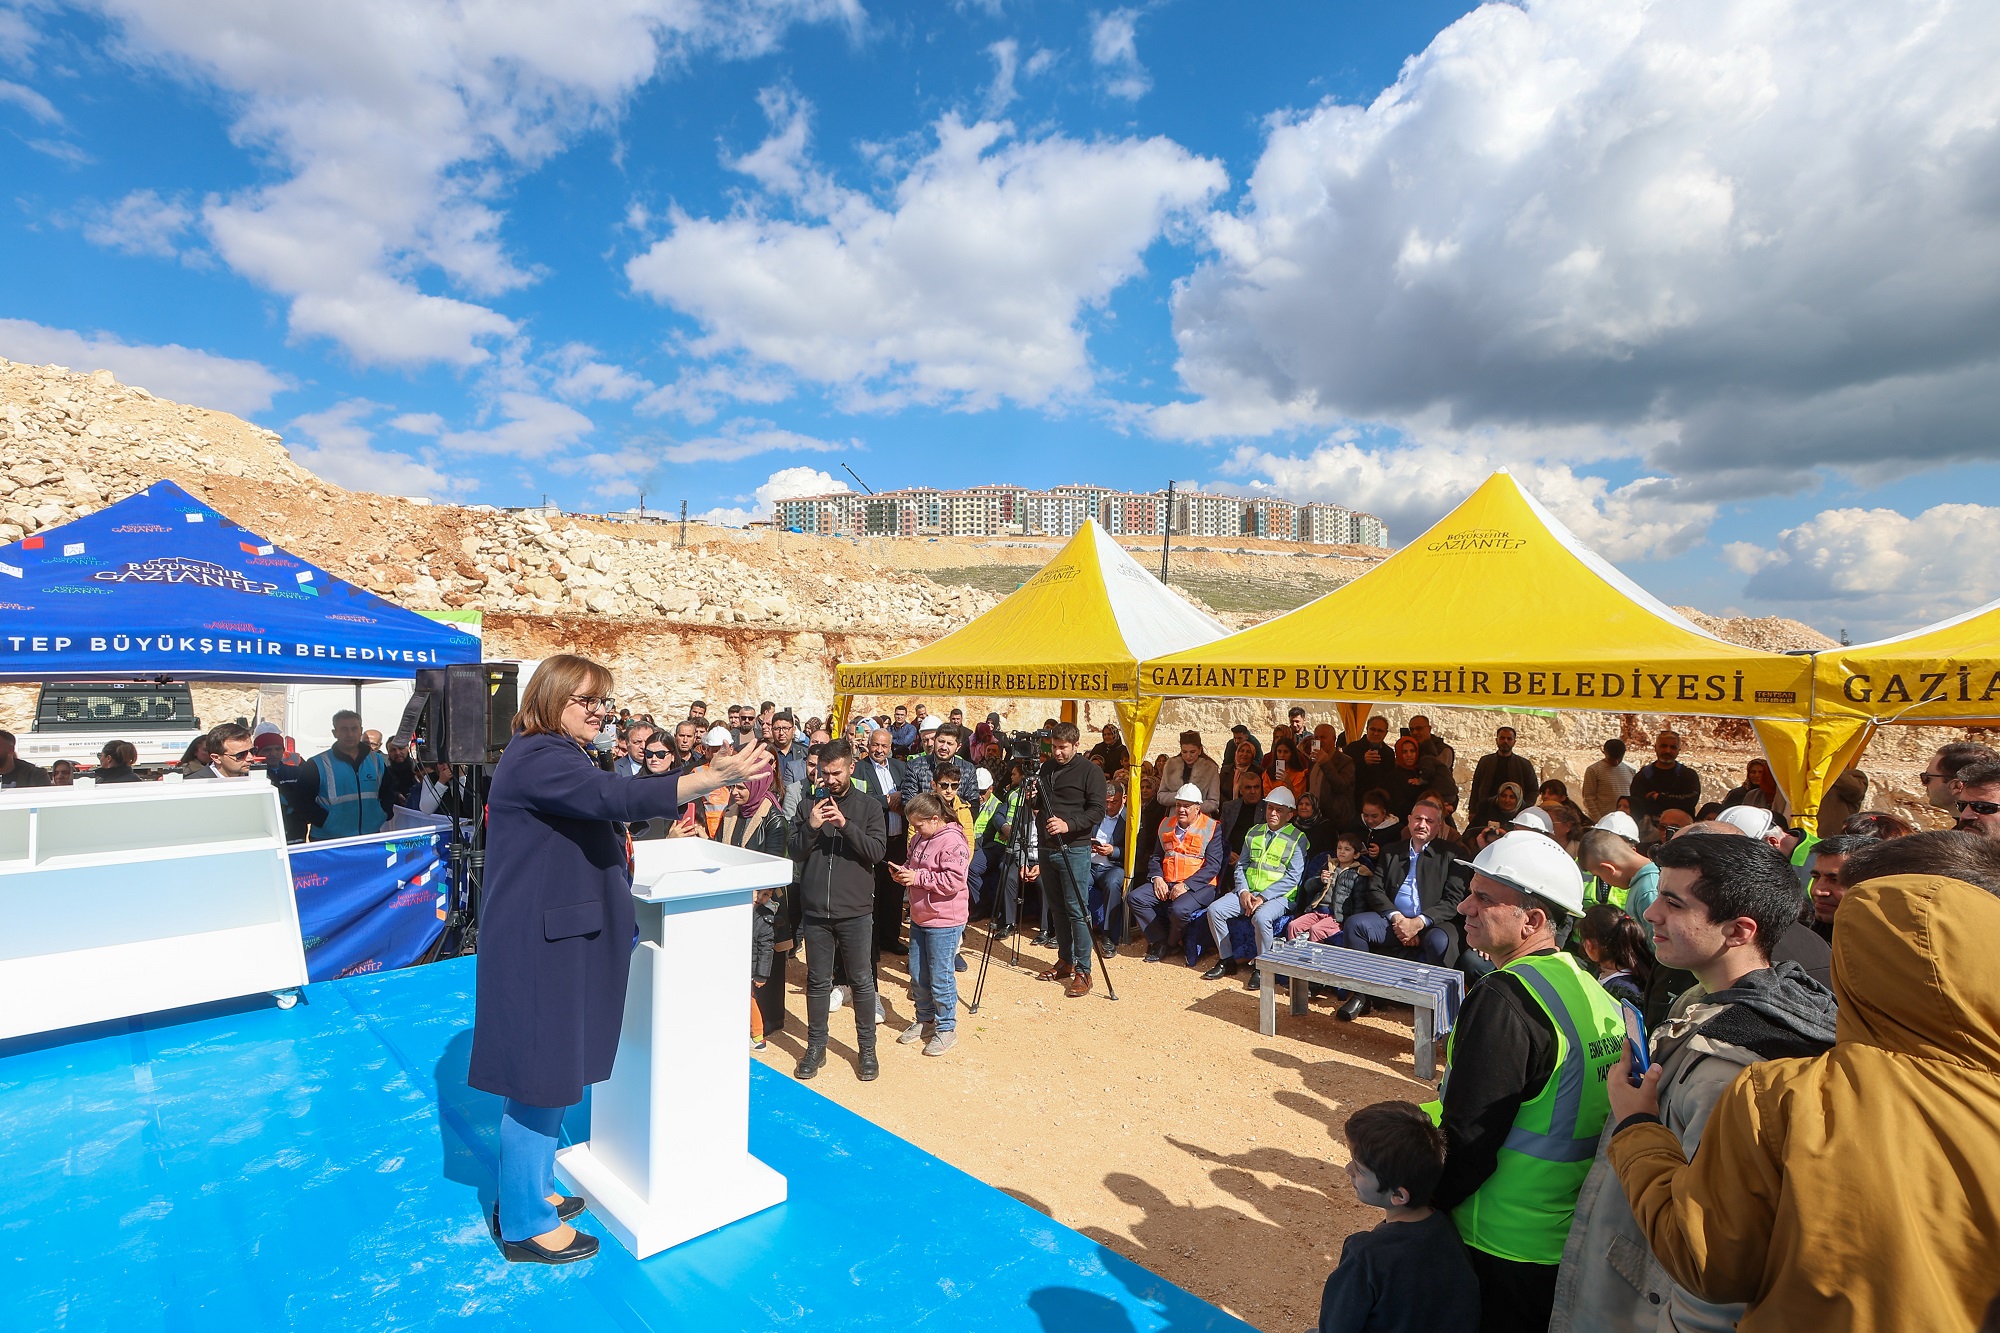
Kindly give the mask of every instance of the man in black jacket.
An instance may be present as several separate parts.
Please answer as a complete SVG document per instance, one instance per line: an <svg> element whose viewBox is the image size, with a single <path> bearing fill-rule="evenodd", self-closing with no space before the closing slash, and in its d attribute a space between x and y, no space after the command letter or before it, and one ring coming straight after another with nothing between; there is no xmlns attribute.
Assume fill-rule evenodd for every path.
<svg viewBox="0 0 2000 1333"><path fill-rule="evenodd" d="M1090 991L1092 963L1087 897L1092 880L1090 860L1091 839L1105 813L1105 775L1099 767L1078 755L1079 730L1073 723L1058 723L1051 731L1051 757L1039 768L1040 812L1045 837L1043 890L1052 903L1051 915L1058 942L1058 964L1039 979L1063 982L1067 997L1077 998Z"/></svg>
<svg viewBox="0 0 2000 1333"><path fill-rule="evenodd" d="M1474 819L1488 799L1494 796L1502 785L1511 782L1519 786L1524 796L1523 804L1533 804L1539 791L1539 783L1534 765L1526 757L1515 753L1516 733L1513 727L1503 726L1496 729L1494 752L1481 757L1476 766L1465 808Z"/></svg>
<svg viewBox="0 0 2000 1333"><path fill-rule="evenodd" d="M1443 813L1435 802L1427 799L1416 802L1407 821L1407 839L1384 847L1380 863L1361 889L1361 908L1343 923L1344 944L1361 951L1411 957L1434 966L1454 966L1459 953L1458 908L1470 879L1470 870L1454 857L1452 847L1438 836L1443 830ZM1338 1019L1350 1020L1370 1010L1368 997L1357 994L1335 1014Z"/></svg>
<svg viewBox="0 0 2000 1333"><path fill-rule="evenodd" d="M883 804L853 785L854 757L850 743L833 739L818 749L822 787L811 804L802 804L794 829L794 845L803 849L803 867L798 884L807 957L808 1042L794 1073L801 1081L813 1078L824 1064L836 953L845 960L847 974L852 980L860 1080L869 1082L878 1076L875 1018L876 997L872 948L875 871L888 846Z"/></svg>

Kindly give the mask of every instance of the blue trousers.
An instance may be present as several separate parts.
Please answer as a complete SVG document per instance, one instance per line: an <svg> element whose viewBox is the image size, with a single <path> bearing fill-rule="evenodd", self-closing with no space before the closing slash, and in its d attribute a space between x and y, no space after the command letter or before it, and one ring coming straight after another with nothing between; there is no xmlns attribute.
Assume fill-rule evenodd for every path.
<svg viewBox="0 0 2000 1333"><path fill-rule="evenodd" d="M1395 937L1386 916L1372 911L1351 914L1343 924L1344 944L1359 951L1415 958L1428 965L1441 965L1451 943L1451 936L1443 927L1431 926L1424 931L1415 947L1405 947Z"/></svg>
<svg viewBox="0 0 2000 1333"><path fill-rule="evenodd" d="M1091 922L1106 934L1113 946L1123 944L1124 911L1123 906L1125 875L1123 867L1111 864L1099 865L1093 863L1091 869L1089 898Z"/></svg>
<svg viewBox="0 0 2000 1333"><path fill-rule="evenodd" d="M553 1164L565 1108L538 1108L509 1098L505 1101L499 1136L499 1206L502 1238L516 1242L554 1230L560 1224L555 1209L546 1196L556 1191Z"/></svg>
<svg viewBox="0 0 2000 1333"><path fill-rule="evenodd" d="M944 927L918 926L913 921L911 928L909 969L913 984L915 1017L918 1022L934 1022L938 1032L953 1031L956 1025L957 987L954 964L964 931L963 925Z"/></svg>

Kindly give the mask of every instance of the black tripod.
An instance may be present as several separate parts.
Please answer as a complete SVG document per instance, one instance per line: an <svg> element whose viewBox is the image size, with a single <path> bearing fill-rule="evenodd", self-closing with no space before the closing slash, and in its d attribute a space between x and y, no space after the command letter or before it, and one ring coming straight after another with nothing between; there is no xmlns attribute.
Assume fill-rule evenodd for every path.
<svg viewBox="0 0 2000 1333"><path fill-rule="evenodd" d="M454 766L452 777L445 790L442 812L448 818L446 855L450 902L448 918L429 954L421 961L430 962L442 957L457 957L476 953L480 901L485 857L484 828L479 793L484 765Z"/></svg>
<svg viewBox="0 0 2000 1333"><path fill-rule="evenodd" d="M1011 907L1005 919L1011 931L1018 922L1020 895L1019 867L1027 863L1031 846L1040 847L1038 820L1045 823L1050 813L1036 776L1024 776L1021 807L1010 829L1009 843L1015 868ZM1060 878L1064 888L1057 890L1062 900L1062 925L1067 928L1067 904L1072 898L1083 905L1084 920L1093 950L1099 942L1099 934L1090 923L1087 890L1078 891L1066 857L1058 848L1054 856L1038 858L1042 870L1044 903L1048 902L1052 879ZM978 1013L995 940L990 918L979 973L968 1013ZM1118 999L1109 969L1107 950L1097 950L1107 998L1113 1001ZM1014 963L1019 963L1018 937L1014 942ZM1002 906L996 894L995 912ZM1049 914L1053 920L1058 914L1052 908Z"/></svg>

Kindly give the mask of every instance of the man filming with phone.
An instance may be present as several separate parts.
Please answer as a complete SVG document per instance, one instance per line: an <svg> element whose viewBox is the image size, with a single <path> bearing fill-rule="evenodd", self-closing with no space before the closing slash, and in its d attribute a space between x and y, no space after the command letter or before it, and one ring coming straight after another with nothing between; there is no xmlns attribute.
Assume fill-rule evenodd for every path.
<svg viewBox="0 0 2000 1333"><path fill-rule="evenodd" d="M1062 722L1051 729L1050 758L1038 769L1039 797L1037 812L1046 841L1043 851L1043 892L1053 908L1050 914L1058 945L1058 965L1039 978L1064 983L1066 997L1079 998L1091 989L1093 955L1090 937L1087 896L1091 882L1091 837L1105 813L1106 776L1098 766L1078 756L1079 730L1073 723Z"/></svg>
<svg viewBox="0 0 2000 1333"><path fill-rule="evenodd" d="M1662 845L1658 853L1659 893L1643 913L1660 965L1691 971L1700 983L1649 1038L1649 1062L1662 1066L1656 1117L1676 1134L1691 1161L1716 1102L1744 1068L1763 1060L1818 1056L1835 1042L1835 995L1792 960L1772 965L1770 951L1798 914L1797 881L1786 858L1761 839L1691 832ZM1562 1262L1552 1333L1632 1329L1734 1329L1746 1311L1742 1304L1710 1304L1674 1282L1653 1256L1606 1152L1618 1120L1608 1124L1581 1192ZM1620 1254L1637 1258L1634 1264L1613 1263Z"/></svg>

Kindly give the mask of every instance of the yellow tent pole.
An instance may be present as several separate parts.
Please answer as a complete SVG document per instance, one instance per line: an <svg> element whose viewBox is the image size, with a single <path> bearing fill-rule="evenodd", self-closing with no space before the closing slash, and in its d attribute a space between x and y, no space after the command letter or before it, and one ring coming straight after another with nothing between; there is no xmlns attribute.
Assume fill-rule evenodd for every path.
<svg viewBox="0 0 2000 1333"><path fill-rule="evenodd" d="M827 728L830 738L839 739L849 713L853 706L855 696L851 694L836 695L832 712L827 724Z"/></svg>
<svg viewBox="0 0 2000 1333"><path fill-rule="evenodd" d="M1372 712L1372 704L1368 702L1341 701L1336 704L1336 709L1347 740L1351 743L1360 739L1368 719Z"/></svg>
<svg viewBox="0 0 2000 1333"><path fill-rule="evenodd" d="M1139 766L1144 763L1151 736L1156 726L1162 701L1159 697L1144 697L1131 702L1113 701L1128 752L1128 763L1126 768L1127 822L1125 854L1126 886L1125 901L1129 903L1129 896L1135 877L1143 872L1143 868L1135 865L1140 821L1153 813L1144 806L1140 792ZM1126 908L1126 939L1130 934L1129 906Z"/></svg>

